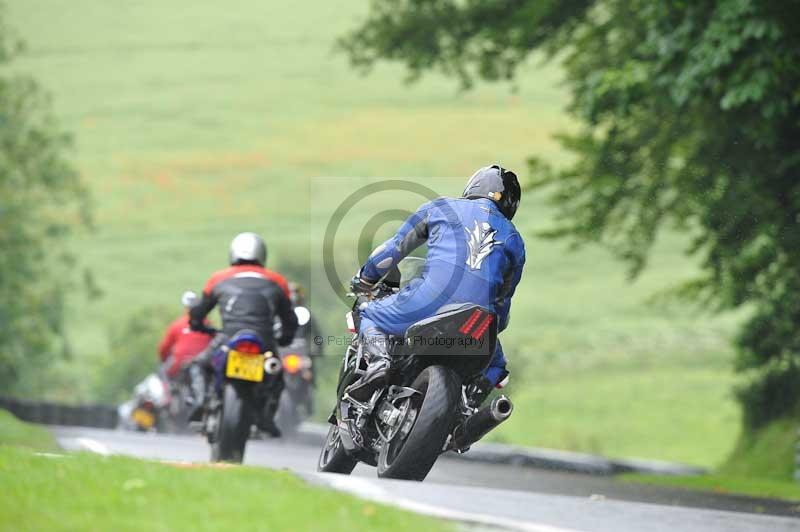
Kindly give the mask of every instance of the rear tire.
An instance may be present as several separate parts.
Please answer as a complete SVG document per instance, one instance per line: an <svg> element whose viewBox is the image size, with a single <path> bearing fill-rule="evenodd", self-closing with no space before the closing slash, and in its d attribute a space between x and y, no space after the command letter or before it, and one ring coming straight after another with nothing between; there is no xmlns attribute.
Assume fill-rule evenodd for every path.
<svg viewBox="0 0 800 532"><path fill-rule="evenodd" d="M216 443L217 449L212 446L212 461L224 461L238 463L243 461L245 446L249 436L254 417L253 407L244 387L228 382L224 384L222 409L218 439Z"/></svg>
<svg viewBox="0 0 800 532"><path fill-rule="evenodd" d="M330 425L324 446L319 455L317 470L321 472L336 473L349 475L353 470L357 464L357 460L348 455L342 445L339 435L339 427L335 425Z"/></svg>
<svg viewBox="0 0 800 532"><path fill-rule="evenodd" d="M378 458L378 477L422 481L430 471L441 452L453 426L461 393L461 383L457 375L451 370L442 366L429 366L418 375L411 387L421 392L422 396L416 395L411 398L412 405L416 410L416 420L404 440L399 434L388 443L384 443Z"/></svg>

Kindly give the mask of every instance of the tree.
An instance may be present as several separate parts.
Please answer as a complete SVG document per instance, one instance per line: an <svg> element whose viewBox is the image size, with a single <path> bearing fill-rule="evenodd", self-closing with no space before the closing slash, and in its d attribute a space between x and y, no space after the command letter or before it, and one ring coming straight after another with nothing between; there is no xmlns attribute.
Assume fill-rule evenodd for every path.
<svg viewBox="0 0 800 532"><path fill-rule="evenodd" d="M687 252L701 259L703 276L681 287L681 293L721 310L746 306L753 311L737 336L737 369L747 370L749 382L739 390L749 428L796 411L800 405L800 128L800 7L797 2L770 2L766 0L668 1L627 0L567 1L525 0L373 0L367 21L340 41L355 66L367 69L381 58L405 62L413 80L427 70L438 69L458 77L466 88L477 79L489 81L512 79L527 57L537 49L562 60L572 97L568 110L582 125L578 133L561 137L562 144L577 156L573 165L555 172L533 159L534 185L548 191L559 212L556 228L548 236L569 239L578 245L596 241L610 247L629 267L634 278L646 266L648 254L660 229L677 226L691 236Z"/></svg>
<svg viewBox="0 0 800 532"><path fill-rule="evenodd" d="M157 373L159 368L157 348L167 326L176 316L168 307L153 305L142 308L131 314L125 322L114 327L110 332L110 356L99 366L94 374L94 398L99 401L114 404L121 402L129 398L135 386L151 373Z"/></svg>
<svg viewBox="0 0 800 532"><path fill-rule="evenodd" d="M64 238L74 225L88 223L87 193L65 155L70 139L58 130L51 116L48 98L30 77L9 72L9 64L23 47L8 28L4 12L0 4L0 146L0 389L4 392L25 393L40 388L55 355L67 353L63 336L64 290L68 285L74 263L65 249Z"/></svg>

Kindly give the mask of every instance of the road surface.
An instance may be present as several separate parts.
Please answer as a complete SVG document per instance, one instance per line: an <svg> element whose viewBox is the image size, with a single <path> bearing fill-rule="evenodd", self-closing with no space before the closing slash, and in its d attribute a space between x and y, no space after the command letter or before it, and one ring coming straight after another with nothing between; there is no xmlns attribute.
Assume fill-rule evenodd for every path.
<svg viewBox="0 0 800 532"><path fill-rule="evenodd" d="M311 482L326 485L379 501L388 502L416 511L511 529L544 532L608 532L645 531L736 532L741 531L800 532L800 507L790 503L622 483L608 478L441 458L424 483L377 480L373 468L359 465L351 477L315 473L319 447L302 441L249 441L244 464L292 470ZM51 427L63 448L70 450L86 450L163 460L202 462L208 459L208 446L200 436L155 435L74 427Z"/></svg>

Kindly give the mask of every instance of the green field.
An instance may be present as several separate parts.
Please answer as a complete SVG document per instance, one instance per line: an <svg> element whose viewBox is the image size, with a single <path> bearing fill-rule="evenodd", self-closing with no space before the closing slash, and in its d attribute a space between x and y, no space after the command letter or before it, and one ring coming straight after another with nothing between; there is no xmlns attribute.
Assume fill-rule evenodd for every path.
<svg viewBox="0 0 800 532"><path fill-rule="evenodd" d="M332 212L347 195L369 181L405 177L447 194L456 194L473 169L495 160L526 174L524 160L534 154L557 164L568 159L550 135L572 126L562 110L567 100L557 67L530 62L515 91L506 85L485 86L462 94L454 81L434 76L407 87L402 69L383 65L365 79L352 71L332 43L365 14L366 2L314 2L271 4L249 0L228 5L182 1L121 3L93 0L67 4L53 0L14 0L9 5L10 20L28 42L28 52L15 66L36 76L51 92L60 122L76 136L75 161L94 194L96 229L72 242L82 264L91 265L104 296L94 302L77 292L69 301L69 334L75 357L56 368L63 385L52 394L73 400L92 397L93 381L82 376L109 359L108 333L135 312L149 305L175 305L182 290L201 286L209 272L225 265L227 243L238 230L261 231L270 243L272 266L294 272L308 271L312 305L329 334L340 334L345 306L337 306L321 273L320 238ZM650 295L692 275L696 267L682 255L683 240L670 234L659 242L648 272L632 286L626 282L623 267L598 248L568 254L563 244L536 239L531 233L550 224L550 213L542 198L528 195L515 222L528 236L528 266L514 305L511 327L503 339L514 370L512 395L518 405L514 418L494 436L499 440L621 455L679 460L705 465L719 464L731 449L740 426L732 395L729 340L736 317L712 318L681 306L663 307L649 303ZM372 197L346 218L335 247L336 263L343 280L356 269L355 247L360 229L374 213L392 208L412 209L422 200L410 194L383 194ZM430 176L458 176L434 181Z"/></svg>
<svg viewBox="0 0 800 532"><path fill-rule="evenodd" d="M687 477L675 476L659 476L632 474L622 476L620 480L633 482L685 488L722 493L731 493L800 501L800 484L794 479L795 469L795 455L798 438L798 425L796 420L780 420L771 423L742 437L726 462L715 473L708 475Z"/></svg>

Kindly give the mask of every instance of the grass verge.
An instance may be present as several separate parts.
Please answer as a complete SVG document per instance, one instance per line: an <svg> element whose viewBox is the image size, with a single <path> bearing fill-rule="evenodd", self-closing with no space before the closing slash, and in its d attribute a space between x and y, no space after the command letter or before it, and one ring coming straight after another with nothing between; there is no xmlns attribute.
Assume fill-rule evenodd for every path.
<svg viewBox="0 0 800 532"><path fill-rule="evenodd" d="M0 445L8 445L43 451L53 451L59 448L54 438L50 432L43 428L18 420L14 415L7 411L0 409Z"/></svg>
<svg viewBox="0 0 800 532"><path fill-rule="evenodd" d="M447 523L365 501L335 492L310 486L290 473L247 467L176 466L121 457L103 457L87 454L73 454L60 457L44 457L23 449L0 446L0 516L0 529L17 531L34 530L97 530L136 531L145 529L153 531L189 530L200 531L225 530L335 531L368 530L415 530L438 531L451 529Z"/></svg>
<svg viewBox="0 0 800 532"><path fill-rule="evenodd" d="M735 449L725 464L715 474L686 477L680 476L622 475L619 480L684 488L730 494L735 494L800 501L800 483L793 480L795 447L798 442L798 428L800 424L797 420L779 420L756 432L741 436Z"/></svg>
<svg viewBox="0 0 800 532"><path fill-rule="evenodd" d="M726 494L733 494L767 498L776 498L800 502L800 485L792 481L750 477L744 477L721 474L713 474L701 476L661 476L630 474L618 477L624 481L642 483L663 486L675 487Z"/></svg>

